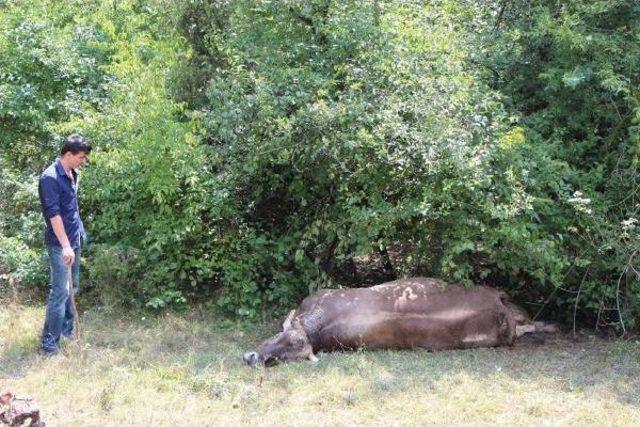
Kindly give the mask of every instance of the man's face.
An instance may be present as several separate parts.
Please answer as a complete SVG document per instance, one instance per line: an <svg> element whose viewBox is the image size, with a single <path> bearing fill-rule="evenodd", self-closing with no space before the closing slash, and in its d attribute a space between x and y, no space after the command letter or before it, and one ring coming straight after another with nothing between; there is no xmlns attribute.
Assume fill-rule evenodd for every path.
<svg viewBox="0 0 640 427"><path fill-rule="evenodd" d="M87 154L81 151L76 154L68 153L70 166L74 169L84 165L86 162L88 158Z"/></svg>

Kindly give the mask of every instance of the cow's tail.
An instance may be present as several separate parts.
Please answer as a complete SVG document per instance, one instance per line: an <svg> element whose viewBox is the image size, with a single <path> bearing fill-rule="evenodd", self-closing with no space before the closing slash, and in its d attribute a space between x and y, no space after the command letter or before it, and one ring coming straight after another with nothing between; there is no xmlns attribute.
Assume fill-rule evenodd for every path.
<svg viewBox="0 0 640 427"><path fill-rule="evenodd" d="M559 332L560 331L558 326L556 323L544 321L537 321L533 322L535 329L536 332L555 333Z"/></svg>

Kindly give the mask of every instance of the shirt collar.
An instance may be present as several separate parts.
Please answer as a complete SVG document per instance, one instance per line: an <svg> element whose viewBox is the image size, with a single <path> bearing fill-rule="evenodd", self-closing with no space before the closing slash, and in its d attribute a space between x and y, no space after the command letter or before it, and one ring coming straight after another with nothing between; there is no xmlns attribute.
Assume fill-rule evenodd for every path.
<svg viewBox="0 0 640 427"><path fill-rule="evenodd" d="M68 178L68 176L63 166L59 157L56 160L55 164L55 168L58 174L58 175L63 176ZM76 170L72 169L72 174L75 179L76 174Z"/></svg>

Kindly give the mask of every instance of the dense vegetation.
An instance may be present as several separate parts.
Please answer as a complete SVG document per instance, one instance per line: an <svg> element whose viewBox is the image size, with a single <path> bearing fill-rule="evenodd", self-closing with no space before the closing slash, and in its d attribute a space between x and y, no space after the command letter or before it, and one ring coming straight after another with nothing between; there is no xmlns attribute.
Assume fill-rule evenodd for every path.
<svg viewBox="0 0 640 427"><path fill-rule="evenodd" d="M40 237L41 220L36 197L36 175L53 157L64 135L82 131L97 147L83 176L81 208L90 233L84 282L103 302L153 307L183 307L198 301L214 303L240 317L253 317L286 308L319 287L358 284L378 278L423 274L469 283L486 283L503 287L535 311L569 322L576 319L591 326L615 325L624 331L638 326L640 314L638 158L640 154L640 7L635 2L611 0L517 2L456 0L419 1L188 1L61 2L39 0L0 2L0 260L1 288L44 286L46 281Z"/></svg>

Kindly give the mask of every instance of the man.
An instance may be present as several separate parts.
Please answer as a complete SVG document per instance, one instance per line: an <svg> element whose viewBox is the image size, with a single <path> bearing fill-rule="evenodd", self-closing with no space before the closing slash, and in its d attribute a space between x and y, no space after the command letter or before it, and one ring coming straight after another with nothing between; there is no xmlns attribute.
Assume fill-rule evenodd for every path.
<svg viewBox="0 0 640 427"><path fill-rule="evenodd" d="M92 147L82 135L70 135L62 146L60 155L42 174L39 181L39 196L43 215L46 223L45 240L49 256L51 289L48 298L40 352L45 355L57 355L59 351L59 342L61 333L69 338L72 334L74 318L67 284L69 266L72 271L73 293L77 292L79 284L80 254L81 241L85 235L83 223L80 217L77 198L78 184L78 177L77 169L85 163Z"/></svg>

